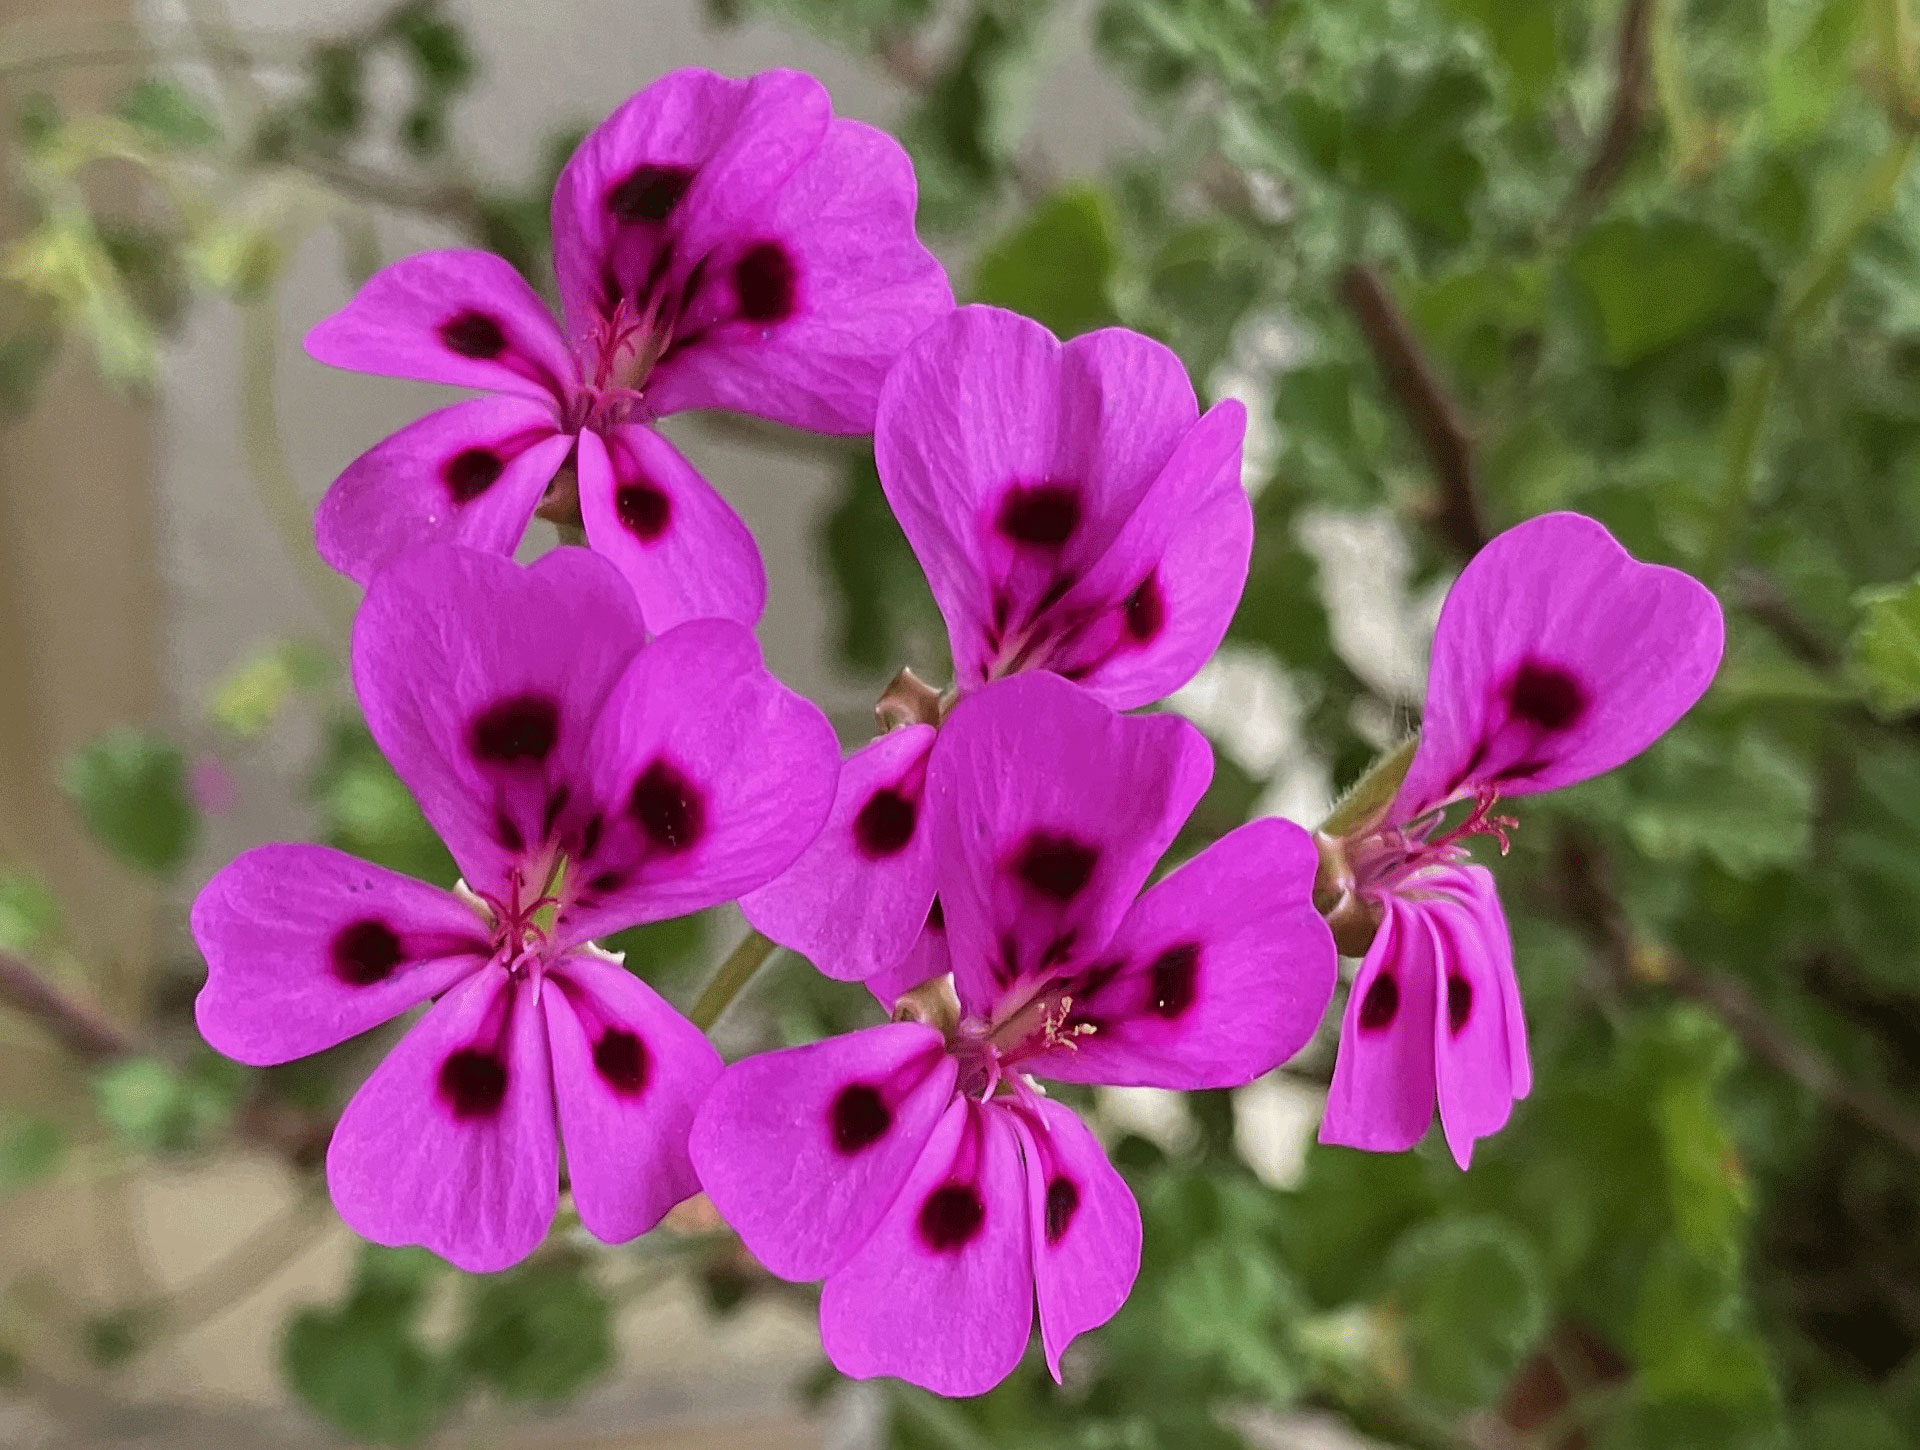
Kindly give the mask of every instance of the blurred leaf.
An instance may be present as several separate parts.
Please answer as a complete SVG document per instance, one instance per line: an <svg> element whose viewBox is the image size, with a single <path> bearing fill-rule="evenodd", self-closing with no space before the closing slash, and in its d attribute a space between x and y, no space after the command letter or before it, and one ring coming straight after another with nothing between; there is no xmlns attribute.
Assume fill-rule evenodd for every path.
<svg viewBox="0 0 1920 1450"><path fill-rule="evenodd" d="M944 643L944 628L935 633L938 617L925 578L883 494L870 452L863 451L849 460L840 500L825 521L823 543L826 564L834 584L840 612L835 633L838 656L850 667L869 672L892 670L911 663L924 678L940 679L944 662L914 657L913 644L923 635Z"/></svg>
<svg viewBox="0 0 1920 1450"><path fill-rule="evenodd" d="M286 641L273 645L248 659L217 681L209 706L209 715L218 726L243 739L254 739L266 733L298 691L315 689L331 681L336 669L324 651L301 641Z"/></svg>
<svg viewBox="0 0 1920 1450"><path fill-rule="evenodd" d="M58 1165L66 1150L66 1137L59 1123L50 1118L9 1113L0 1117L0 1193L12 1192L30 1185L51 1173Z"/></svg>
<svg viewBox="0 0 1920 1450"><path fill-rule="evenodd" d="M1637 850L1655 861L1678 862L1708 855L1732 875L1746 877L1803 860L1809 846L1815 787L1804 766L1757 730L1743 731L1730 746L1698 730L1682 729L1667 737L1633 768L1636 790L1628 797L1626 783L1618 777L1587 788L1582 800L1616 800L1629 836Z"/></svg>
<svg viewBox="0 0 1920 1450"><path fill-rule="evenodd" d="M62 927L58 902L44 882L37 877L19 873L0 872L0 949L30 956L44 941L57 937Z"/></svg>
<svg viewBox="0 0 1920 1450"><path fill-rule="evenodd" d="M1680 1240L1701 1262L1729 1271L1737 1266L1751 1203L1751 1188L1719 1100L1725 1078L1739 1056L1728 1029L1702 1013L1690 1010L1671 1013L1662 1025L1669 1038L1664 1052L1670 1064L1652 1104L1670 1189L1673 1217Z"/></svg>
<svg viewBox="0 0 1920 1450"><path fill-rule="evenodd" d="M1641 1398L1652 1403L1711 1405L1746 1416L1766 1416L1775 1408L1777 1389L1766 1351L1751 1328L1749 1313L1721 1274L1674 1245L1656 1257L1642 1278L1639 1305L1634 1316L1631 1347Z"/></svg>
<svg viewBox="0 0 1920 1450"><path fill-rule="evenodd" d="M586 1261L567 1257L528 1263L505 1273L470 1281L471 1291L459 1354L469 1370L511 1400L559 1401L613 1366L611 1309L604 1295L586 1278Z"/></svg>
<svg viewBox="0 0 1920 1450"><path fill-rule="evenodd" d="M195 1054L184 1069L176 1070L158 1057L140 1056L117 1060L97 1070L93 1082L95 1102L102 1119L126 1145L150 1153L182 1152L206 1141L229 1120L246 1080L242 1067L203 1049Z"/></svg>
<svg viewBox="0 0 1920 1450"><path fill-rule="evenodd" d="M1396 1245L1386 1271L1389 1301L1400 1317L1413 1381L1426 1396L1464 1408L1489 1403L1498 1395L1546 1327L1547 1299L1539 1260L1528 1240L1508 1224L1493 1218L1458 1217L1433 1221L1413 1229Z"/></svg>
<svg viewBox="0 0 1920 1450"><path fill-rule="evenodd" d="M1697 221L1663 216L1646 221L1619 216L1592 227L1575 247L1569 262L1569 274L1593 307L1607 359L1616 366L1628 365L1712 327L1737 324L1755 328L1765 317L1774 289L1753 248Z"/></svg>
<svg viewBox="0 0 1920 1450"><path fill-rule="evenodd" d="M1849 664L1876 713L1893 717L1920 708L1920 575L1904 584L1863 590L1855 599L1862 616L1849 644Z"/></svg>
<svg viewBox="0 0 1920 1450"><path fill-rule="evenodd" d="M221 129L211 109L203 99L177 81L160 78L147 78L138 82L123 95L117 107L119 115L155 141L164 145L189 150L211 145L220 139Z"/></svg>
<svg viewBox="0 0 1920 1450"><path fill-rule="evenodd" d="M184 864L198 837L199 821L187 788L185 760L176 745L156 737L129 730L112 733L68 759L61 782L90 833L106 848L137 867L168 876Z"/></svg>
<svg viewBox="0 0 1920 1450"><path fill-rule="evenodd" d="M118 386L143 386L152 383L158 372L158 341L153 327L130 297L111 258L91 222L84 214L62 214L47 221L18 238L0 256L0 276L52 302L62 316L88 338L103 376Z"/></svg>
<svg viewBox="0 0 1920 1450"><path fill-rule="evenodd" d="M1248 1252L1246 1245L1223 1240L1191 1246L1175 1265L1160 1291L1160 1306L1170 1346L1182 1354L1215 1359L1228 1386L1275 1407L1291 1403L1304 1389L1303 1371L1290 1351L1290 1326L1305 1310L1300 1294L1269 1255Z"/></svg>
<svg viewBox="0 0 1920 1450"><path fill-rule="evenodd" d="M456 92L470 84L475 72L475 63L464 34L459 26L437 15L433 3L402 6L390 22L393 30L403 43L407 55L421 85L430 91L444 95Z"/></svg>
<svg viewBox="0 0 1920 1450"><path fill-rule="evenodd" d="M459 875L452 858L406 788L374 744L358 717L336 720L329 731L327 747L310 787L319 816L322 836L330 844L393 870L425 880L450 884Z"/></svg>
<svg viewBox="0 0 1920 1450"><path fill-rule="evenodd" d="M1471 141L1471 122L1490 99L1487 84L1477 72L1451 64L1415 71L1385 63L1376 69L1358 107L1350 116L1345 153L1354 167L1359 184L1388 198L1416 229L1447 245L1463 243L1471 229L1471 209L1484 181L1485 168Z"/></svg>
<svg viewBox="0 0 1920 1450"><path fill-rule="evenodd" d="M314 47L308 58L308 91L303 108L305 121L324 137L341 137L356 131L362 122L364 105L363 86L364 58L359 46L343 43L323 43Z"/></svg>
<svg viewBox="0 0 1920 1450"><path fill-rule="evenodd" d="M1117 321L1108 292L1118 254L1107 204L1099 188L1082 183L1064 188L1036 207L1017 228L991 245L976 264L974 300L1025 313L1064 339Z"/></svg>
<svg viewBox="0 0 1920 1450"><path fill-rule="evenodd" d="M1522 110L1530 110L1539 103L1557 77L1561 62L1559 29L1562 0L1449 0L1451 8L1480 27L1511 77L1515 99Z"/></svg>

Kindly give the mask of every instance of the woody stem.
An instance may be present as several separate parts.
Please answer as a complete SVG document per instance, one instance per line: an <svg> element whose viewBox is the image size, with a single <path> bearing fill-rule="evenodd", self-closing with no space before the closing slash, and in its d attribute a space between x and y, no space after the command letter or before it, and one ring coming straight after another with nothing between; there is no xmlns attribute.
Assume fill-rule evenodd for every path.
<svg viewBox="0 0 1920 1450"><path fill-rule="evenodd" d="M705 986L688 1014L690 1020L704 1031L710 1029L758 970L778 950L775 943L757 931L751 929L723 962Z"/></svg>

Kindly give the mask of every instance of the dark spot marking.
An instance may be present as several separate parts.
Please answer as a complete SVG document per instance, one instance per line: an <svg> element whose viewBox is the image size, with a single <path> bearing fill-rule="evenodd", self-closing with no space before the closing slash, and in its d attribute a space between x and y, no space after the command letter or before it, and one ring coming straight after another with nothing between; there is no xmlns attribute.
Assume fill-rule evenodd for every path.
<svg viewBox="0 0 1920 1450"><path fill-rule="evenodd" d="M1066 596L1078 581L1078 575L1070 570L1062 570L1057 574L1034 605L1029 617L1035 620Z"/></svg>
<svg viewBox="0 0 1920 1450"><path fill-rule="evenodd" d="M524 836L518 825L504 809L496 806L494 822L496 838L506 850L517 853L525 849Z"/></svg>
<svg viewBox="0 0 1920 1450"><path fill-rule="evenodd" d="M1014 865L1015 874L1032 890L1063 904L1070 902L1085 888L1098 861L1098 850L1069 836L1041 831L1029 836Z"/></svg>
<svg viewBox="0 0 1920 1450"><path fill-rule="evenodd" d="M592 857L597 849L604 826L604 817L596 811L584 824L579 834L577 854L583 859Z"/></svg>
<svg viewBox="0 0 1920 1450"><path fill-rule="evenodd" d="M1048 1244L1056 1244L1065 1234L1080 1204L1080 1194L1073 1181L1063 1176L1055 1176L1048 1184L1045 1203L1045 1233Z"/></svg>
<svg viewBox="0 0 1920 1450"><path fill-rule="evenodd" d="M1390 1026L1397 1014L1400 994L1394 976L1383 972L1375 978L1362 1001L1359 1016L1361 1030L1378 1031Z"/></svg>
<svg viewBox="0 0 1920 1450"><path fill-rule="evenodd" d="M969 1184L949 1183L936 1190L924 1201L918 1216L918 1230L923 1241L936 1252L956 1252L975 1237L984 1224L984 1205L976 1190Z"/></svg>
<svg viewBox="0 0 1920 1450"><path fill-rule="evenodd" d="M859 849L870 858L881 858L896 855L907 847L913 836L917 815L917 804L895 788L886 787L875 791L861 808L854 821L854 836Z"/></svg>
<svg viewBox="0 0 1920 1450"><path fill-rule="evenodd" d="M1041 954L1038 965L1042 969L1060 965L1070 958L1077 943L1077 931L1069 929L1050 941Z"/></svg>
<svg viewBox="0 0 1920 1450"><path fill-rule="evenodd" d="M542 833L544 838L551 838L561 815L570 799L570 788L564 784L550 791L544 812Z"/></svg>
<svg viewBox="0 0 1920 1450"><path fill-rule="evenodd" d="M672 853L687 851L696 843L704 831L704 805L698 790L682 775L664 760L654 760L635 782L629 800L629 813L658 849Z"/></svg>
<svg viewBox="0 0 1920 1450"><path fill-rule="evenodd" d="M476 360L490 360L499 356L506 349L507 339L498 321L485 313L470 309L462 312L442 324L438 330L443 343L453 352L463 357Z"/></svg>
<svg viewBox="0 0 1920 1450"><path fill-rule="evenodd" d="M489 1053L480 1049L468 1048L455 1051L443 1062L438 1078L438 1090L458 1118L467 1119L491 1116L500 1109L507 1087L507 1073L504 1064Z"/></svg>
<svg viewBox="0 0 1920 1450"><path fill-rule="evenodd" d="M1569 728L1584 714L1587 704L1586 694L1577 680L1560 668L1534 660L1526 660L1507 687L1508 702L1514 715L1548 731L1559 731Z"/></svg>
<svg viewBox="0 0 1920 1450"><path fill-rule="evenodd" d="M869 1084L855 1083L840 1089L831 1106L831 1127L835 1149L844 1155L858 1154L879 1140L892 1126L892 1114L876 1089Z"/></svg>
<svg viewBox="0 0 1920 1450"><path fill-rule="evenodd" d="M499 700L476 716L469 730L469 746L479 760L502 765L539 764L551 753L558 739L559 710L555 701L537 695L521 695Z"/></svg>
<svg viewBox="0 0 1920 1450"><path fill-rule="evenodd" d="M672 165L643 164L637 167L607 193L606 201L607 211L623 222L660 222L668 217L683 198L693 178L693 171Z"/></svg>
<svg viewBox="0 0 1920 1450"><path fill-rule="evenodd" d="M996 520L996 527L1000 533L1018 543L1040 548L1059 549L1071 538L1081 519L1081 503L1077 490L1069 484L1043 483L1029 487L1015 486L1003 498Z"/></svg>
<svg viewBox="0 0 1920 1450"><path fill-rule="evenodd" d="M593 1063L600 1076L615 1092L625 1096L637 1096L645 1089L650 1075L650 1058L644 1043L633 1032L613 1026L603 1033L593 1050Z"/></svg>
<svg viewBox="0 0 1920 1450"><path fill-rule="evenodd" d="M1197 972L1200 947L1192 942L1170 947L1156 958L1149 969L1149 987L1147 1005L1150 1011L1165 1019L1174 1019L1184 1014L1194 1003L1197 993Z"/></svg>
<svg viewBox="0 0 1920 1450"><path fill-rule="evenodd" d="M504 470L506 462L493 450L483 447L472 447L453 455L444 466L443 479L455 503L466 504L484 494L498 479Z"/></svg>
<svg viewBox="0 0 1920 1450"><path fill-rule="evenodd" d="M764 323L778 322L793 312L797 277L792 260L779 244L768 241L756 244L740 257L734 268L734 283L741 313L747 320Z"/></svg>
<svg viewBox="0 0 1920 1450"><path fill-rule="evenodd" d="M1124 607L1124 621L1127 634L1136 642L1145 643L1156 637L1165 625L1165 603L1154 574L1149 574L1126 599Z"/></svg>
<svg viewBox="0 0 1920 1450"><path fill-rule="evenodd" d="M1472 1010L1474 993L1471 982L1459 974L1449 974L1447 981L1447 1011L1450 1033L1457 1036L1466 1025Z"/></svg>
<svg viewBox="0 0 1920 1450"><path fill-rule="evenodd" d="M597 874L587 882L587 891L596 896L604 895L618 889L627 878L624 872L610 869Z"/></svg>
<svg viewBox="0 0 1920 1450"><path fill-rule="evenodd" d="M623 527L645 542L653 542L665 531L671 519L672 508L669 496L650 482L643 479L621 485L615 494L616 513Z"/></svg>
<svg viewBox="0 0 1920 1450"><path fill-rule="evenodd" d="M402 960L401 942L395 932L383 922L375 919L365 919L346 926L335 935L331 947L331 959L334 976L352 986L368 986L386 979Z"/></svg>

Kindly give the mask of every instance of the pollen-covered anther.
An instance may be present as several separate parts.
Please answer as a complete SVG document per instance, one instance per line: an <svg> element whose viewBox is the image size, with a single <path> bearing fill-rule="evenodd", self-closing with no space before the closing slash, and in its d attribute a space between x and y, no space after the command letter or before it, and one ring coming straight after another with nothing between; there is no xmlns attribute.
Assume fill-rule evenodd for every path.
<svg viewBox="0 0 1920 1450"><path fill-rule="evenodd" d="M1097 1026L1089 1021L1069 1025L1073 998L1064 994L1057 1003L1042 1009L1042 1042L1045 1047L1063 1047L1069 1050L1077 1050L1077 1039L1097 1033Z"/></svg>

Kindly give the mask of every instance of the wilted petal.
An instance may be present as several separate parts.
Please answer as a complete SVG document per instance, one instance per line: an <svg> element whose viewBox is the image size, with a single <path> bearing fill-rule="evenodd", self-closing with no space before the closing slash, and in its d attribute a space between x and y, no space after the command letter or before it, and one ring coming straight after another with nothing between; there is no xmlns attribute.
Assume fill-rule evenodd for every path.
<svg viewBox="0 0 1920 1450"><path fill-rule="evenodd" d="M1376 1151L1400 1151L1418 1144L1432 1121L1435 1097L1434 1070L1438 949L1433 930L1425 915L1396 898L1387 898L1381 925L1354 981L1342 1027L1338 1054L1319 1135L1320 1141Z"/></svg>

